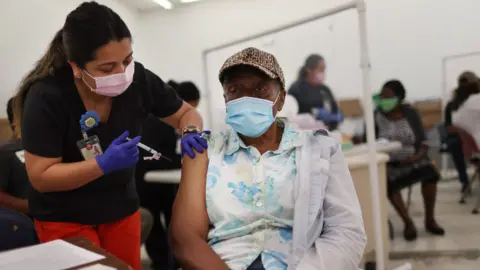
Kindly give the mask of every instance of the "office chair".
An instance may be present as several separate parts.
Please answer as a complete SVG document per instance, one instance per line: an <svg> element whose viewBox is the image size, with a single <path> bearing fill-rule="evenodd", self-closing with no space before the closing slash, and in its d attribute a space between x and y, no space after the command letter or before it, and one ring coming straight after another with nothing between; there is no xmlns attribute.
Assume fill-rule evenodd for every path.
<svg viewBox="0 0 480 270"><path fill-rule="evenodd" d="M27 216L23 214L10 209L4 208L0 208L0 252L23 247L34 245L39 243L34 225L33 220Z"/></svg>

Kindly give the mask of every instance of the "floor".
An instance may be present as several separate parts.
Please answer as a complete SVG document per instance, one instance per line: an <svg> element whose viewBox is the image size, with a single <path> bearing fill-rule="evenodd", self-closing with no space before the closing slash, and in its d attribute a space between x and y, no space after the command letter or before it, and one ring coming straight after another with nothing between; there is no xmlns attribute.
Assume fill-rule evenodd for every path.
<svg viewBox="0 0 480 270"><path fill-rule="evenodd" d="M445 228L447 234L443 237L435 237L427 234L424 229L423 224L423 205L420 186L415 186L412 195L412 202L410 208L410 212L416 223L418 232L418 239L414 242L408 242L404 241L402 236L403 226L402 222L398 217L393 209L391 209L389 215L394 227L395 237L391 244L391 256L392 258L389 269L394 269L401 266L408 266L397 270L453 270L476 270L480 269L480 215L472 215L471 212L475 199L470 197L467 201L467 204L459 205L460 191L460 186L458 182L454 180L446 180L439 183L438 190L438 194L436 211L439 224ZM144 262L144 269L149 270L149 259L144 250L142 250L142 258ZM478 185L474 190L474 195L477 196L480 192Z"/></svg>
<svg viewBox="0 0 480 270"><path fill-rule="evenodd" d="M458 182L454 180L452 181L442 181L438 187L437 204L436 211L438 223L447 231L445 237L435 237L426 233L423 224L423 204L420 186L414 187L412 195L412 203L410 207L410 212L416 224L419 236L416 242L408 242L404 241L402 236L403 228L403 224L392 208L389 215L394 226L395 238L391 244L391 269L406 264L411 264L412 268L406 268L404 269L425 270L442 270L446 269L467 270L480 269L480 215L473 215L471 212L475 203L476 197L468 198L466 204L459 204L460 194L459 190L460 186ZM480 192L477 184L474 189L474 196L478 196Z"/></svg>

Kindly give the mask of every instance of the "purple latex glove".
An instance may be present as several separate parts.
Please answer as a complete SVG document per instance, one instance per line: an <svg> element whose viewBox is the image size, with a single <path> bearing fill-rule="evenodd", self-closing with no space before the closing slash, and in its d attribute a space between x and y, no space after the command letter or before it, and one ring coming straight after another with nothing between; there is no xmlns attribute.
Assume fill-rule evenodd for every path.
<svg viewBox="0 0 480 270"><path fill-rule="evenodd" d="M208 131L204 131L201 133L188 133L183 136L181 140L181 152L182 158L186 153L191 159L195 158L195 151L200 152L198 153L203 153L204 149L208 149L208 144L206 140L201 136L204 134L208 135L212 132Z"/></svg>
<svg viewBox="0 0 480 270"><path fill-rule="evenodd" d="M97 162L102 171L106 174L122 169L133 167L137 162L139 158L139 151L137 145L140 141L140 136L136 137L129 141L126 140L130 132L126 131L124 133L114 140L104 153L96 157Z"/></svg>
<svg viewBox="0 0 480 270"><path fill-rule="evenodd" d="M328 119L329 121L331 115L330 111L323 108L318 108L318 110L315 116L316 119L324 122L328 122Z"/></svg>
<svg viewBox="0 0 480 270"><path fill-rule="evenodd" d="M339 113L334 114L334 122L338 123L342 123L344 121L344 117L342 113L341 112L337 112Z"/></svg>
<svg viewBox="0 0 480 270"><path fill-rule="evenodd" d="M316 116L316 119L328 124L329 123L339 123L343 122L344 118L342 113L338 112L339 113L332 113L329 111L323 108L320 108Z"/></svg>

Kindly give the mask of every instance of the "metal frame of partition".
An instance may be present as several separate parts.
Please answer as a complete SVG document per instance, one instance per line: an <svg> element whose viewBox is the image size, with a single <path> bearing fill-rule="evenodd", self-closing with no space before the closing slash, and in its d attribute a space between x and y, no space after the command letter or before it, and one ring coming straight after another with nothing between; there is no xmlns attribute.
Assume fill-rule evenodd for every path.
<svg viewBox="0 0 480 270"><path fill-rule="evenodd" d="M370 157L368 161L372 196L374 227L376 235L375 240L376 265L377 269L385 269L383 239L382 229L381 210L379 194L378 171L376 155L377 156L375 140L374 122L371 85L371 69L369 52L367 35L366 6L364 0L354 0L323 11L315 15L262 32L223 44L204 50L202 55L204 76L205 84L206 98L210 103L210 98L208 78L209 78L207 62L207 58L209 54L215 51L246 42L289 29L352 9L356 10L358 15L360 42L360 66L362 73L363 88L364 98L363 102L366 121L366 125L367 141L369 150L368 153ZM208 110L209 119L214 119L213 107L209 103Z"/></svg>
<svg viewBox="0 0 480 270"><path fill-rule="evenodd" d="M442 102L443 107L445 107L449 97L448 98L447 79L447 63L452 60L460 59L469 57L474 56L480 55L480 51L472 51L474 52L469 52L460 54L450 55L443 57L442 62Z"/></svg>
<svg viewBox="0 0 480 270"><path fill-rule="evenodd" d="M459 54L449 55L442 58L442 118L444 121L444 111L450 97L448 93L450 89L447 89L447 63L452 60L460 59L469 57L474 56L478 56L480 55L480 51L474 51L470 52L464 53ZM443 174L446 175L446 173L448 169L448 155L443 154L441 157L441 169Z"/></svg>

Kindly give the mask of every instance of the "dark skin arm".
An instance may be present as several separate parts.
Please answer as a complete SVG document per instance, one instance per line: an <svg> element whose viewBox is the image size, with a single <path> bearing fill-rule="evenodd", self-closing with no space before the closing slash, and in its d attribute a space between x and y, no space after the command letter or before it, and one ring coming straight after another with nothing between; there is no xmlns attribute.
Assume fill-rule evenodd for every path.
<svg viewBox="0 0 480 270"><path fill-rule="evenodd" d="M0 190L0 207L8 208L22 213L27 214L29 213L28 200L14 197L9 194L5 192Z"/></svg>
<svg viewBox="0 0 480 270"><path fill-rule="evenodd" d="M447 125L447 130L449 134L455 135L462 132L462 130L461 130L457 127L453 125L449 125L448 127Z"/></svg>
<svg viewBox="0 0 480 270"><path fill-rule="evenodd" d="M182 168L182 176L180 186L174 203L171 222L170 235L173 252L175 256L184 270L210 269L221 270L228 270L228 267L207 243L207 237L209 230L209 219L206 207L206 178L208 166L208 157L206 152L201 154L197 152L195 159L191 159L186 155L183 161Z"/></svg>

